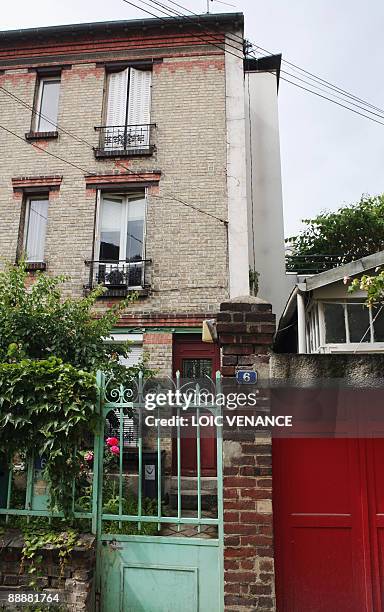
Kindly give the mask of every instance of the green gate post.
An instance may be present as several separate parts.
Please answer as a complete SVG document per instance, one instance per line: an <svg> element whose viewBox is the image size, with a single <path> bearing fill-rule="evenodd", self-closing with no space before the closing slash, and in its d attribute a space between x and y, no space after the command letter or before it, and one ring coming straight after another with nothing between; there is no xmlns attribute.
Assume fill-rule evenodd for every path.
<svg viewBox="0 0 384 612"><path fill-rule="evenodd" d="M95 592L95 610L100 611L101 573L101 548L102 544L100 539L102 528L101 529L102 503L103 503L102 496L103 464L104 442L104 428L103 407L105 391L105 375L99 370L96 377L97 387L97 398L96 411L100 418L94 440L93 484L92 495L92 533L96 535L96 569Z"/></svg>
<svg viewBox="0 0 384 612"><path fill-rule="evenodd" d="M7 463L6 457L4 455L0 455L0 507L6 507L7 501L8 486L10 481L9 476L9 469Z"/></svg>

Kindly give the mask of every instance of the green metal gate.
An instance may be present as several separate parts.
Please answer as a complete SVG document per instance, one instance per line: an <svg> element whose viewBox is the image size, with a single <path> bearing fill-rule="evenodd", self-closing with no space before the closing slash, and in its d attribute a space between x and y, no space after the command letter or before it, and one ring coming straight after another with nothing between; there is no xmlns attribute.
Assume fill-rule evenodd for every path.
<svg viewBox="0 0 384 612"><path fill-rule="evenodd" d="M197 383L184 386L195 400L188 406L188 413L195 416L196 476L185 478L182 473L183 426L180 419L184 413L182 401L171 411L177 424L168 431L162 431L160 423L153 429L145 426L147 389L154 391L152 382L144 381L140 375L136 385L125 387L99 377L102 428L97 437L94 462L95 468L94 503L97 503L97 557L96 608L103 612L220 612L223 608L223 543L222 442L221 429L216 427L217 476L208 482L201 475L201 433L200 418L203 413L215 416L221 414L215 398L220 391L220 375L218 372L211 396L211 401L207 401L207 390ZM178 373L172 390L183 394L183 384ZM161 418L165 407L155 406L152 420ZM116 462L113 469L105 466L113 454ZM172 443L177 465L171 469ZM162 388L158 385L155 391L156 398ZM201 409L201 398L206 401Z"/></svg>
<svg viewBox="0 0 384 612"><path fill-rule="evenodd" d="M200 417L220 416L221 410L216 397L222 392L219 372L214 382L208 379L209 389L196 382L183 383L178 373L175 380L168 380L173 393L190 393L194 400L188 403L188 414L194 416L197 424L193 431L196 454L196 474L186 477L183 473L183 427L180 419L186 413L182 402L170 411L178 424L162 431L160 423L154 428L145 427L147 414L160 419L168 406L159 406L158 395L162 388L160 381L139 379L116 385L98 373L98 411L101 416L100 427L93 440L84 441L82 448L85 463L87 453L93 460L82 483L74 478L72 490L72 515L96 535L97 555L95 594L95 611L103 612L220 612L224 609L223 598L223 500L221 427L216 428L217 475L208 478L201 475L201 441L205 428L200 425ZM7 523L15 516L46 517L48 521L63 517L63 512L48 510L49 493L43 478L44 458L37 455L25 458L25 466L18 457L13 464L0 466L2 471L0 513ZM155 398L153 410L148 412L146 404L149 390ZM85 448L93 443L93 453Z"/></svg>

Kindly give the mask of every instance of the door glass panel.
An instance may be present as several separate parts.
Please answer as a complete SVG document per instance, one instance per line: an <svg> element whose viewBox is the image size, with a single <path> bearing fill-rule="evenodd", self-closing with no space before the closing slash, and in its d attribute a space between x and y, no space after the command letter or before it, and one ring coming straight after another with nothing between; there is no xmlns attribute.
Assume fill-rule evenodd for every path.
<svg viewBox="0 0 384 612"><path fill-rule="evenodd" d="M326 303L324 306L324 311L326 335L326 343L346 343L346 334L344 314L344 306L341 304L334 304Z"/></svg>
<svg viewBox="0 0 384 612"><path fill-rule="evenodd" d="M350 335L350 342L371 342L369 315L369 310L364 304L348 304L347 307L349 331Z"/></svg>
<svg viewBox="0 0 384 612"><path fill-rule="evenodd" d="M100 254L99 259L102 261L109 261L107 260L118 261L120 258L120 241L122 221L122 200L113 200L104 198L102 203L100 239Z"/></svg>
<svg viewBox="0 0 384 612"><path fill-rule="evenodd" d="M141 195L133 199L129 198L128 207L127 243L126 250L126 257L127 261L132 262L141 261L143 257L144 227L145 201L144 197Z"/></svg>
<svg viewBox="0 0 384 612"><path fill-rule="evenodd" d="M182 374L183 378L199 379L206 376L212 377L212 359L196 358L194 359L183 359L182 366Z"/></svg>
<svg viewBox="0 0 384 612"><path fill-rule="evenodd" d="M373 326L374 328L374 342L384 342L384 307L380 306L375 306L372 310L372 317L374 320Z"/></svg>

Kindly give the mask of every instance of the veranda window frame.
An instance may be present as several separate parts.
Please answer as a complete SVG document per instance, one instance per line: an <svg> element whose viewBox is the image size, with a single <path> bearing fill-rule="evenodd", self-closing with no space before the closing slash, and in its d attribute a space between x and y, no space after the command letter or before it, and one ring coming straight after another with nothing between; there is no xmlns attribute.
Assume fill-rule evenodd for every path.
<svg viewBox="0 0 384 612"><path fill-rule="evenodd" d="M351 342L348 315L348 305L359 305L364 306L363 302L348 300L337 300L326 299L322 300L314 300L307 309L306 318L306 328L308 352L312 353L327 352L372 352L384 350L384 341L375 341L374 320L375 317L372 308L368 308L369 322L368 342L364 339L359 342ZM326 342L326 332L325 311L324 306L327 304L338 304L343 307L346 342ZM316 330L316 321L314 321L314 316L317 320L318 325Z"/></svg>

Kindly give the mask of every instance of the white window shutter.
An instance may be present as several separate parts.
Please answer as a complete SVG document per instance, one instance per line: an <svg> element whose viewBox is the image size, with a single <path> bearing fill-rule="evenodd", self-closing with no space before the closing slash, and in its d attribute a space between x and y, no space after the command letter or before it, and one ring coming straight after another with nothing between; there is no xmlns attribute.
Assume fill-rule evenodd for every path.
<svg viewBox="0 0 384 612"><path fill-rule="evenodd" d="M152 74L150 70L138 70L132 67L130 70L129 92L128 105L128 125L135 126L143 126L142 128L138 127L129 129L132 147L149 146L149 127L145 127L150 123L151 83L151 78Z"/></svg>
<svg viewBox="0 0 384 612"><path fill-rule="evenodd" d="M109 74L108 81L108 93L107 108L106 125L109 129L106 130L104 147L107 149L120 149L124 148L124 127L118 129L112 126L126 126L127 100L127 96L129 68L122 71Z"/></svg>
<svg viewBox="0 0 384 612"><path fill-rule="evenodd" d="M131 367L139 364L143 357L143 346L139 344L130 346L130 352L127 357L120 357L119 360L120 364L126 367Z"/></svg>

